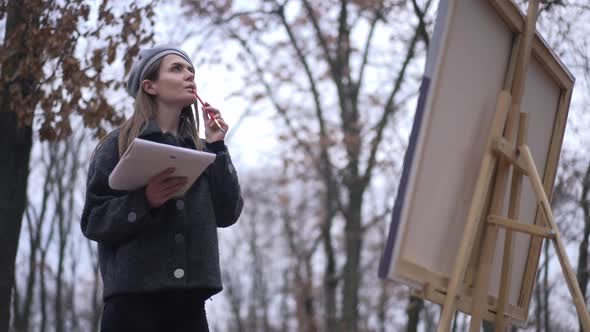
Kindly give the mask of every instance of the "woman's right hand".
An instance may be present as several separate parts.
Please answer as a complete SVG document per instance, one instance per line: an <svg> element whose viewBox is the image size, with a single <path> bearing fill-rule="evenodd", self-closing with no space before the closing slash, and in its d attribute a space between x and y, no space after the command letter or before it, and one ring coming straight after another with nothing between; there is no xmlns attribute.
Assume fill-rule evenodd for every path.
<svg viewBox="0 0 590 332"><path fill-rule="evenodd" d="M179 190L187 183L187 177L171 176L175 170L174 168L168 168L150 179L145 189L147 199L151 207L159 207L171 198Z"/></svg>

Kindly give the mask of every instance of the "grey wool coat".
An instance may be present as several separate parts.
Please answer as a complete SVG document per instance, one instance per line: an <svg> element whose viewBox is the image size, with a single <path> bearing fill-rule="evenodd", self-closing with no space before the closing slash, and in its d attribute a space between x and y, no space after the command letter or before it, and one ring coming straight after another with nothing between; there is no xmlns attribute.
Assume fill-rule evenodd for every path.
<svg viewBox="0 0 590 332"><path fill-rule="evenodd" d="M145 187L134 191L120 191L111 189L108 184L109 175L119 161L118 144L118 129L107 136L95 153L88 170L86 197L81 222L81 228L84 235L98 243L99 263L104 286L103 300L115 295L166 290L197 290L206 298L222 290L219 261L217 227L226 227L235 223L240 215L243 205L238 178L226 146L223 141L206 144L206 151L216 153L216 159L192 185L182 199L171 199L158 208L150 208L145 193ZM138 137L156 142L195 149L193 139L186 137L177 137L161 131L156 122L152 119Z"/></svg>

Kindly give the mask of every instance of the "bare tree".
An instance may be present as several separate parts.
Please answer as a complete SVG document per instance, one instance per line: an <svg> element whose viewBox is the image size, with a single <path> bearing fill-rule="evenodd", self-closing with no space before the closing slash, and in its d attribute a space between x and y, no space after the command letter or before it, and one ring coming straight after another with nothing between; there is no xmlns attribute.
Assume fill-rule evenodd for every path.
<svg viewBox="0 0 590 332"><path fill-rule="evenodd" d="M279 179L281 189L278 196L280 209L279 218L282 222L282 233L284 237L292 265L292 276L291 294L285 294L295 298L295 313L298 331L310 332L318 331L318 315L316 306L317 298L314 271L312 266L314 257L317 253L320 242L320 233L309 229L310 225L319 216L313 200L307 198L316 196L316 186L305 179L295 182L291 177L296 175L291 172L292 168L286 163L283 174Z"/></svg>
<svg viewBox="0 0 590 332"><path fill-rule="evenodd" d="M0 244L0 264L5 267L0 273L0 331L8 331L10 313L9 308L14 277L14 265L25 205L30 153L33 139L33 119L40 120L40 139L60 140L71 134L70 115L77 113L83 116L85 126L98 129L99 134L104 132L102 121L118 123L123 119L114 110L105 95L109 90L120 87L121 83L104 75L103 69L117 59L117 51L127 48L123 57L128 68L138 49L137 43L147 43L152 39L141 22L152 20L153 14L151 5L140 7L134 4L120 13L115 12L109 1L103 1L98 10L96 24L93 28L84 24L89 18L91 6L82 1L30 1L9 0L0 2L0 22L5 23L4 38L0 47L0 128L4 136L0 143L0 153L3 157L0 170L0 181L3 185L0 190ZM87 41L93 38L106 40L106 44L78 57L76 50L81 39ZM108 34L111 28L119 31Z"/></svg>
<svg viewBox="0 0 590 332"><path fill-rule="evenodd" d="M365 244L362 213L365 195L375 173L379 172L378 162L384 158L379 152L395 115L415 93L417 83L410 76L412 62L428 42L427 30L430 1L345 1L312 2L303 1L260 1L243 10L229 4L212 1L186 2L197 16L210 21L210 29L204 29L209 37L215 32L225 40L234 41L241 49L238 59L246 71L246 86L243 95L253 103L270 105L281 120L284 130L281 134L288 138L283 145L288 154L302 154L298 160L309 175L316 178L321 189L317 200L321 205L321 214L317 224L321 230L320 247L323 253L322 309L324 330L356 331L359 327L359 293L362 271L361 253ZM342 230L342 246L334 240L336 228ZM388 45L376 45L375 38L392 40ZM400 22L396 17L413 18Z"/></svg>
<svg viewBox="0 0 590 332"><path fill-rule="evenodd" d="M64 265L67 258L67 250L72 238L72 226L78 225L76 218L74 201L76 184L81 172L80 159L79 161L81 143L86 139L84 131L80 131L81 135L73 136L68 137L64 142L50 143L49 146L51 157L57 159L57 164L52 175L55 182L55 207L57 224L58 228L57 273L55 283L55 300L54 304L55 314L55 332L61 332L66 330L70 331L74 329L72 325L66 328L66 320L67 316L64 310L67 308L72 311L72 317L76 318L75 307L67 305L68 299L63 297L69 295L69 301L73 301L73 293L74 289L67 290L67 285L64 281ZM74 267L76 264L76 256L69 256ZM78 323L73 319L74 327ZM74 287L75 282L71 282L71 287Z"/></svg>
<svg viewBox="0 0 590 332"><path fill-rule="evenodd" d="M98 253L97 252L96 247L91 241L86 241L88 251L91 257L92 263L92 277L91 299L89 311L90 313L88 320L89 322L91 332L98 332L100 321L102 308L101 306L102 302L101 293L101 279L99 271Z"/></svg>
<svg viewBox="0 0 590 332"><path fill-rule="evenodd" d="M28 203L25 215L25 219L27 228L27 232L29 242L28 273L26 277L26 289L24 292L24 298L19 297L19 286L15 283L14 289L13 310L14 314L13 327L16 331L29 331L29 325L32 318L34 299L34 294L35 287L38 287L37 281L38 269L39 265L37 260L40 253L43 227L46 220L47 208L52 186L51 177L45 176L43 181L40 201L35 204ZM40 167L48 173L51 173L55 167L56 162L55 158L51 158L44 163L34 162L38 169Z"/></svg>
<svg viewBox="0 0 590 332"><path fill-rule="evenodd" d="M35 166L34 173L37 179L41 179L42 191L36 190L37 183L31 183L32 195L29 200L25 216L27 227L23 235L29 238L29 253L19 253L19 257L29 260L28 269L17 268L18 275L25 275L21 279L26 281L26 287L22 290L16 282L14 287L13 330L18 331L31 331L36 327L36 323L41 315L40 330L45 331L49 325L48 317L51 317L54 331L79 331L81 323L74 298L76 298L77 272L80 255L74 244L83 237L77 233L73 233L72 229L77 230L78 220L77 212L79 208L75 203L75 198L80 192L80 187L75 184L80 182L83 156L80 152L83 146L82 142L87 139L89 132L82 130L60 142L50 142L40 143L37 149L39 153L33 161ZM56 264L50 266L47 262L48 254ZM47 286L53 284L52 293L47 292ZM46 274L47 270L52 272L48 281ZM40 298L35 299L35 294L40 294ZM49 305L53 310L46 310ZM66 271L66 263L70 267ZM36 309L40 305L40 311Z"/></svg>

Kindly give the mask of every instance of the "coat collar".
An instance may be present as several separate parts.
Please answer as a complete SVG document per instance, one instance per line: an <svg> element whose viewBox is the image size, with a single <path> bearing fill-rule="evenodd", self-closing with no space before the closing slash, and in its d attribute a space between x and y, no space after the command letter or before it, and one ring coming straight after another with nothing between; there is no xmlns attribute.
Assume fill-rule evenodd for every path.
<svg viewBox="0 0 590 332"><path fill-rule="evenodd" d="M148 121L148 122L141 132L140 132L138 136L139 138L143 138L149 136L153 134L158 134L162 135L163 133L159 126L158 125L155 119L152 119Z"/></svg>
<svg viewBox="0 0 590 332"><path fill-rule="evenodd" d="M138 136L140 138L146 138L153 135L161 137L165 135L157 123L156 119L150 119ZM186 134L178 137L182 145L185 146L187 145L192 147L194 144L193 138L190 135ZM173 136L171 133L167 135Z"/></svg>

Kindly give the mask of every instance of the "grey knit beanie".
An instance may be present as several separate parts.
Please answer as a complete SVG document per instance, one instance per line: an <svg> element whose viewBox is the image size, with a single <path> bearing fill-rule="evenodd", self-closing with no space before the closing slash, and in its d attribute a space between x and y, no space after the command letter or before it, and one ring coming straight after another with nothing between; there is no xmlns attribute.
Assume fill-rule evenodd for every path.
<svg viewBox="0 0 590 332"><path fill-rule="evenodd" d="M141 50L137 59L132 66L126 86L128 93L134 98L135 98L139 90L141 83L144 79L145 72L151 65L159 59L169 54L176 54L182 57L193 66L192 62L188 54L179 48L169 45L163 45Z"/></svg>

